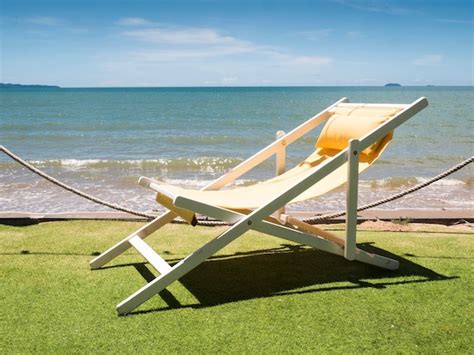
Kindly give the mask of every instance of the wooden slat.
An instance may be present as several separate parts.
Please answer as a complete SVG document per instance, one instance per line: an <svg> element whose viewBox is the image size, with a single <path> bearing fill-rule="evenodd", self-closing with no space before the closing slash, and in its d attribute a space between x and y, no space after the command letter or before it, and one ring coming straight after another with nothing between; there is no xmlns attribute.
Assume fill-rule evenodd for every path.
<svg viewBox="0 0 474 355"><path fill-rule="evenodd" d="M137 235L143 239L145 238L166 224L172 221L177 215L171 211L167 211L142 227L138 230L110 248L95 258L90 262L90 266L92 270L97 269L101 267L125 251L129 249L131 245L129 242L129 240Z"/></svg>
<svg viewBox="0 0 474 355"><path fill-rule="evenodd" d="M158 254L147 244L138 236L136 236L129 239L129 243L161 274L166 274L171 268L171 266Z"/></svg>
<svg viewBox="0 0 474 355"><path fill-rule="evenodd" d="M385 104L379 103L381 104L375 103L368 104L362 103L341 103L337 105L337 107L344 108L356 108L360 107L367 108L398 108L403 109L411 105L407 104Z"/></svg>
<svg viewBox="0 0 474 355"><path fill-rule="evenodd" d="M311 233L328 240L334 242L340 246L344 246L346 242L335 234L318 227L314 225L311 225L291 216L288 216L287 221L289 223L308 233Z"/></svg>

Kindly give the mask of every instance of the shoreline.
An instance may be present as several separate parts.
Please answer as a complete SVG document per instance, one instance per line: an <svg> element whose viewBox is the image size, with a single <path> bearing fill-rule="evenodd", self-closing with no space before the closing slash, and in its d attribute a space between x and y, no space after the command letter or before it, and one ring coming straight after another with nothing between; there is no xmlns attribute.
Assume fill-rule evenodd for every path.
<svg viewBox="0 0 474 355"><path fill-rule="evenodd" d="M474 210L458 209L394 209L390 210L371 210L363 211L358 214L358 224L369 221L381 221L405 223L417 223L430 224L451 225L459 223L474 223ZM0 213L0 224L16 226L24 226L46 222L59 221L84 220L125 221L132 221L141 222L148 220L142 217L132 215L122 212L88 212L74 211L58 213L38 213L14 211L5 211ZM333 212L331 210L323 213L319 212L293 212L292 215L302 219ZM330 224L343 223L346 219L343 217L335 218L321 221L317 224Z"/></svg>

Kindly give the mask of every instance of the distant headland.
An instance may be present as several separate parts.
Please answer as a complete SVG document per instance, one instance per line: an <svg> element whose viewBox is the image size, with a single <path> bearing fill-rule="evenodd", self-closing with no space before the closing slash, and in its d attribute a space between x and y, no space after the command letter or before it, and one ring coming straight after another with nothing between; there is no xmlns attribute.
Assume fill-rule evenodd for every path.
<svg viewBox="0 0 474 355"><path fill-rule="evenodd" d="M388 83L383 86L387 87L401 87L401 84L397 83Z"/></svg>
<svg viewBox="0 0 474 355"><path fill-rule="evenodd" d="M60 89L60 87L59 86L49 85L41 85L37 84L29 85L18 84L6 83L0 83L0 89Z"/></svg>

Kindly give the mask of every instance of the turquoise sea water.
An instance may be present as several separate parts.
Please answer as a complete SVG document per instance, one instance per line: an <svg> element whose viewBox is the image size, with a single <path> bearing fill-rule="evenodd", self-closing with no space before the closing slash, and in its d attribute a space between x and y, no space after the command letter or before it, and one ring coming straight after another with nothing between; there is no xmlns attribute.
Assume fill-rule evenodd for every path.
<svg viewBox="0 0 474 355"><path fill-rule="evenodd" d="M394 140L379 162L362 176L360 202L364 203L396 192L432 176L472 155L473 147L474 87L265 87L261 88L133 88L0 91L0 143L54 176L100 197L144 210L156 207L151 193L136 184L138 177L144 175L191 187L200 187L271 142L277 130L288 131L342 97L348 97L351 102L382 102L409 103L421 96L427 97L431 105L396 131ZM105 210L100 207L69 194L34 176L4 156L0 156L0 210L45 212L79 210L86 211ZM421 192L389 205L384 208L473 208L473 170L471 166ZM329 195L292 208L298 209L333 210L343 207L344 192L340 189ZM290 146L287 165L293 165L311 152L319 130ZM269 162L243 178L238 183L248 183L271 176L274 171L273 162Z"/></svg>

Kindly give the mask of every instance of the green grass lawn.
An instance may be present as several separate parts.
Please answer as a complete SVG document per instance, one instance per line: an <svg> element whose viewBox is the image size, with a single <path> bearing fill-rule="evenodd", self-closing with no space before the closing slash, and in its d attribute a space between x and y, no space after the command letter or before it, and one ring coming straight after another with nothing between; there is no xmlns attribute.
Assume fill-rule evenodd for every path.
<svg viewBox="0 0 474 355"><path fill-rule="evenodd" d="M290 244L280 239L250 232L230 245L213 258L126 317L116 316L115 305L144 285L154 270L132 249L101 270L90 271L88 263L96 253L104 250L138 227L138 223L77 221L47 223L25 227L0 226L0 268L1 282L0 353L37 352L202 352L257 352L406 353L473 353L473 273L474 235L466 233L432 232L359 232L358 240L362 248L380 251L401 261L401 268L394 273L356 262L349 262L339 257ZM171 262L184 256L217 234L222 229L169 225L146 241Z"/></svg>

